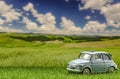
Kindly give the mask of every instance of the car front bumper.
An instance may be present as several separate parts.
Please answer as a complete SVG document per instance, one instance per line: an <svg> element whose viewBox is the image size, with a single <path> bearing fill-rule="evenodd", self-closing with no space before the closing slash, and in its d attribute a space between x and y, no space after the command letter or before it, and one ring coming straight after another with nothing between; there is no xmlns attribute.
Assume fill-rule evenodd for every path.
<svg viewBox="0 0 120 79"><path fill-rule="evenodd" d="M81 70L76 69L66 68L68 71L73 72L81 72Z"/></svg>

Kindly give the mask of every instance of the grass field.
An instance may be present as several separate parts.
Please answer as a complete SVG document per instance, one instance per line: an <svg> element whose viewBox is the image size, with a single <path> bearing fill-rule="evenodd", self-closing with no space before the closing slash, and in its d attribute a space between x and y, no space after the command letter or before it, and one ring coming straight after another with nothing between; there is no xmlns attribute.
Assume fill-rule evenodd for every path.
<svg viewBox="0 0 120 79"><path fill-rule="evenodd" d="M70 74L63 68L4 68L0 69L0 79L119 79L120 77L120 72L118 71L113 73L101 74L93 74L89 75L75 74Z"/></svg>
<svg viewBox="0 0 120 79"><path fill-rule="evenodd" d="M1 38L0 41L0 79L115 79L120 78L120 72L119 70L113 73L109 73L87 75L77 74L70 74L66 71L66 67L68 62L73 59L76 59L78 55L79 55L81 51L93 50L98 51L106 51L112 54L114 60L117 64L119 69L120 67L120 39L114 40L103 41L93 42L72 43L60 43L54 44L50 43L42 44L32 42L28 42L21 40L14 40L11 38L7 38L7 37L5 38Z"/></svg>

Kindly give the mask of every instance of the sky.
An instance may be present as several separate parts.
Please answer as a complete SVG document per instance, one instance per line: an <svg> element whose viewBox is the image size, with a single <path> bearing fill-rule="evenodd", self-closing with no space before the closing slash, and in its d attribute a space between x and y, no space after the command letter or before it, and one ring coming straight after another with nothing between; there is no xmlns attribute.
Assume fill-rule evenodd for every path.
<svg viewBox="0 0 120 79"><path fill-rule="evenodd" d="M117 35L120 36L120 0L0 0L0 32L7 32L26 33L31 33L50 34L54 34L73 35L106 35L113 36Z"/></svg>

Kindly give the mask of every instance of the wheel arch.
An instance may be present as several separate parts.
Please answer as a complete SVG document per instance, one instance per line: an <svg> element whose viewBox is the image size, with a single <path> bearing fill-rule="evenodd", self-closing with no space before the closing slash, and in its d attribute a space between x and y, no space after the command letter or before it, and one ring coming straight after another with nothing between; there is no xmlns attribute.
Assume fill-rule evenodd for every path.
<svg viewBox="0 0 120 79"><path fill-rule="evenodd" d="M82 73L84 69L88 68L92 74L92 70L91 67L86 66L86 68L85 66L82 70Z"/></svg>
<svg viewBox="0 0 120 79"><path fill-rule="evenodd" d="M111 68L114 68L114 70L116 70L114 66L109 66L107 70L107 72L111 72L109 70L109 68L113 67Z"/></svg>
<svg viewBox="0 0 120 79"><path fill-rule="evenodd" d="M110 67L114 67L112 68L116 69L115 66L112 65L107 68L109 69Z"/></svg>

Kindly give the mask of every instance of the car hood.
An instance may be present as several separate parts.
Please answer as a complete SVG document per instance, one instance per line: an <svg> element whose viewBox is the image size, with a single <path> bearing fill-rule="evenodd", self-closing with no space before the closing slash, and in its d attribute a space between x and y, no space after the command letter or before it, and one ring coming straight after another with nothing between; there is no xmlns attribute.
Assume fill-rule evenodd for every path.
<svg viewBox="0 0 120 79"><path fill-rule="evenodd" d="M70 64L78 64L89 63L91 61L80 59L75 59L77 60L73 60L68 63Z"/></svg>

